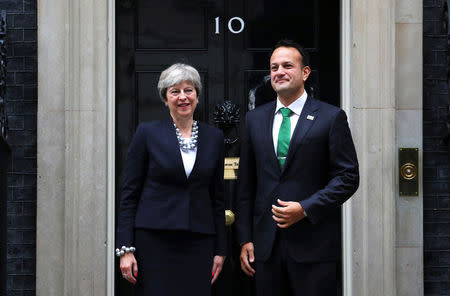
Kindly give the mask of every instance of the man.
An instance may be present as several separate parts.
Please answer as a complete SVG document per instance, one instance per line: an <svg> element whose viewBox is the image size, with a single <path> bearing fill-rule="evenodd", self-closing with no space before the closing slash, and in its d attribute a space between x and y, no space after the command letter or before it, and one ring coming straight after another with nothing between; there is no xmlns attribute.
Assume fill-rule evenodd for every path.
<svg viewBox="0 0 450 296"><path fill-rule="evenodd" d="M300 45L288 40L281 40L274 48L270 60L271 84L277 95L277 100L266 104L247 113L241 148L236 230L241 249L241 268L247 275L255 277L257 295L288 295L325 296L336 295L338 271L337 265L340 255L340 207L356 190L359 184L358 162L346 116L343 110L312 98L305 90L305 83L311 71L307 54Z"/></svg>

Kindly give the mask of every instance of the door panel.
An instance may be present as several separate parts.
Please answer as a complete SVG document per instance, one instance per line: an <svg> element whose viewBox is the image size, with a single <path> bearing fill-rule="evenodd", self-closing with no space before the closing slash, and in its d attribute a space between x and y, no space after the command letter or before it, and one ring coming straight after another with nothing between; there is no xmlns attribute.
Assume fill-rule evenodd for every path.
<svg viewBox="0 0 450 296"><path fill-rule="evenodd" d="M179 48L195 50L207 50L208 44L207 32L208 16L208 8L201 4L205 1L187 1L165 0L163 1L137 1L137 49L144 49L163 50L174 49L178 50Z"/></svg>
<svg viewBox="0 0 450 296"><path fill-rule="evenodd" d="M305 47L310 48L317 48L318 30L318 14L317 7L318 1L296 1L282 2L267 0L263 1L257 0L242 1L244 5L245 18L248 23L245 42L247 50L266 50L271 48L276 42L282 38L294 39Z"/></svg>
<svg viewBox="0 0 450 296"><path fill-rule="evenodd" d="M116 73L116 179L117 205L120 198L124 164L128 146L139 122L155 120L168 117L168 110L160 100L157 90L157 83L161 71L177 61L190 64L199 70L203 84L203 91L195 115L197 119L221 126L230 143L226 145L226 157L237 157L239 153L239 131L247 111L277 98L270 85L269 58L271 48L279 39L286 38L292 39L303 45L310 54L312 73L307 83L307 93L335 105L339 105L340 82L339 73L339 1L309 0L288 1L281 4L275 0L126 0L116 0L116 38L117 42ZM233 226L227 228L229 241L227 258L223 273L213 288L213 295L253 295L252 281L240 272L239 255L239 245L233 240ZM227 108L240 120L230 125L220 125L218 121L218 108L226 99L232 102L241 112L229 104ZM226 180L227 207L233 211L233 199L236 195L236 180ZM132 287L122 279L117 267L116 295L130 295Z"/></svg>

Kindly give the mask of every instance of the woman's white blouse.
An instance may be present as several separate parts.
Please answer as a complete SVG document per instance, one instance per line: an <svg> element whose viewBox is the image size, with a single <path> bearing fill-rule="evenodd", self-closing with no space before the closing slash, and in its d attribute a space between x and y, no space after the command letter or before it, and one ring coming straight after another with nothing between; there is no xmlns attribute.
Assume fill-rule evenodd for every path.
<svg viewBox="0 0 450 296"><path fill-rule="evenodd" d="M187 150L183 151L181 148L180 150L183 162L184 168L185 168L186 176L189 177L191 173L194 166L197 152L197 147L194 147L196 148L191 150ZM190 138L187 138L185 139L190 140Z"/></svg>

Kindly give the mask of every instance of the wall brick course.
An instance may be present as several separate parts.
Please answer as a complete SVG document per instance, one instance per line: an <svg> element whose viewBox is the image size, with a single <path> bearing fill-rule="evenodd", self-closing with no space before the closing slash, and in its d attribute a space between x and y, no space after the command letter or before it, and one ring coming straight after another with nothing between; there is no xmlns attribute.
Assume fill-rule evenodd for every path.
<svg viewBox="0 0 450 296"><path fill-rule="evenodd" d="M36 173L37 167L36 163L36 159L15 159L13 163L13 170L17 172Z"/></svg>
<svg viewBox="0 0 450 296"><path fill-rule="evenodd" d="M438 168L437 171L438 173L437 178L440 180L445 181L449 179L450 175L450 169L447 164L447 166L446 167ZM443 165L445 165L444 163Z"/></svg>
<svg viewBox="0 0 450 296"><path fill-rule="evenodd" d="M17 28L28 28L26 29L36 28L37 26L37 18L35 13L25 13L23 14L16 14L14 18L14 27Z"/></svg>
<svg viewBox="0 0 450 296"><path fill-rule="evenodd" d="M24 120L24 116L8 116L8 124L9 130L23 130L25 125Z"/></svg>
<svg viewBox="0 0 450 296"><path fill-rule="evenodd" d="M424 287L424 291L425 295L432 296L436 295L440 295L441 287L440 288L441 284L440 282L425 282Z"/></svg>
<svg viewBox="0 0 450 296"><path fill-rule="evenodd" d="M33 230L36 228L35 225L35 217L33 216L28 216L22 215L20 216L9 216L7 217L8 231L12 229L22 230L24 229Z"/></svg>
<svg viewBox="0 0 450 296"><path fill-rule="evenodd" d="M7 291L8 295L9 296L23 296L23 291L21 290L9 290ZM7 285L10 286L12 286L12 282L11 285Z"/></svg>
<svg viewBox="0 0 450 296"><path fill-rule="evenodd" d="M426 225L430 222L450 222L450 210L438 209L428 210L430 209L424 209L424 220L427 221L423 224ZM424 233L424 237L425 236L429 235L426 233Z"/></svg>
<svg viewBox="0 0 450 296"><path fill-rule="evenodd" d="M442 9L441 5L436 5L438 6L428 6L424 7L423 12L423 20L424 22L429 21L441 21Z"/></svg>
<svg viewBox="0 0 450 296"><path fill-rule="evenodd" d="M424 248L428 251L450 250L450 237L440 237L434 236L430 237L426 236L423 239L424 244ZM449 271L450 273L450 269L449 267Z"/></svg>
<svg viewBox="0 0 450 296"><path fill-rule="evenodd" d="M430 267L424 269L424 278L427 282L427 280L434 281L446 281L450 280L450 275L448 269L444 267Z"/></svg>
<svg viewBox="0 0 450 296"><path fill-rule="evenodd" d="M8 229L7 234L7 241L8 243L17 244L23 243L23 237L21 232L20 231L16 231L11 229Z"/></svg>
<svg viewBox="0 0 450 296"><path fill-rule="evenodd" d="M423 170L424 180L426 181L435 180L437 175L437 169L433 167L424 167Z"/></svg>
<svg viewBox="0 0 450 296"><path fill-rule="evenodd" d="M432 193L437 194L445 194L449 192L449 185L448 181L437 181L433 182L424 182L424 194L428 194Z"/></svg>
<svg viewBox="0 0 450 296"><path fill-rule="evenodd" d="M436 5L436 0L423 0L423 4L424 8L427 7L435 7Z"/></svg>
<svg viewBox="0 0 450 296"><path fill-rule="evenodd" d="M22 259L18 258L12 258L14 259L9 259L7 260L8 270L9 270L14 274L18 274L22 273Z"/></svg>
<svg viewBox="0 0 450 296"><path fill-rule="evenodd" d="M435 55L432 49L433 48L424 47L423 53L424 53L423 59L424 67L425 67L430 64L434 64L435 62ZM424 68L424 73L428 72L426 71L428 70Z"/></svg>
<svg viewBox="0 0 450 296"><path fill-rule="evenodd" d="M24 30L22 29L8 29L7 34L7 42L10 43L19 42L24 41Z"/></svg>
<svg viewBox="0 0 450 296"><path fill-rule="evenodd" d="M448 90L446 91L445 89L440 91L441 92L431 92L429 88L430 88L430 85L426 83L427 81L428 80L424 80L424 107L441 106L445 106L446 103L447 105L448 95Z"/></svg>
<svg viewBox="0 0 450 296"><path fill-rule="evenodd" d="M21 174L12 173L8 173L7 184L10 186L16 186L14 187L23 186L24 184L24 176Z"/></svg>
<svg viewBox="0 0 450 296"><path fill-rule="evenodd" d="M14 133L10 133L8 138L8 142L12 145L36 145L36 134L34 131L20 130L21 131L17 131Z"/></svg>
<svg viewBox="0 0 450 296"><path fill-rule="evenodd" d="M436 137L438 137L442 139L442 131L446 128L446 124L442 122L433 122L425 121L424 119L423 131L427 136ZM439 161L436 160L432 158L437 157L439 158L439 154L438 153L435 153L424 156L424 166L429 165L433 165Z"/></svg>
<svg viewBox="0 0 450 296"><path fill-rule="evenodd" d="M24 97L28 99L26 100L36 100L37 98L37 86L34 84L30 84L32 85L24 85L23 92L24 90Z"/></svg>
<svg viewBox="0 0 450 296"><path fill-rule="evenodd" d="M447 131L449 98L448 71L448 36L442 25L443 6L444 0L424 0L424 29L423 50L424 54L423 63L423 83L423 143L424 151L423 158L424 218L424 289L425 295L450 295L450 227L449 162L449 146L442 141L443 136Z"/></svg>
<svg viewBox="0 0 450 296"><path fill-rule="evenodd" d="M17 115L29 115L34 117L36 116L37 106L37 102L32 100L28 101L29 100L23 100L21 101L20 101L12 103L12 104L14 108L14 113Z"/></svg>
<svg viewBox="0 0 450 296"><path fill-rule="evenodd" d="M424 209L433 209L437 208L439 204L437 198L438 197L429 196L429 197L423 200L423 205Z"/></svg>
<svg viewBox="0 0 450 296"><path fill-rule="evenodd" d="M35 274L35 268L36 270L34 259L26 259L26 258L22 260L22 272L28 274Z"/></svg>
<svg viewBox="0 0 450 296"><path fill-rule="evenodd" d="M18 100L23 100L24 94L24 90L23 86L11 86L6 89L6 97L8 98L8 102Z"/></svg>
<svg viewBox="0 0 450 296"><path fill-rule="evenodd" d="M17 215L21 215L23 212L22 202L15 202L11 201L7 203L7 215L12 215L10 216Z"/></svg>
<svg viewBox="0 0 450 296"><path fill-rule="evenodd" d="M424 223L424 230L425 236L445 236L449 234L450 232L450 221L446 222L440 223Z"/></svg>
<svg viewBox="0 0 450 296"><path fill-rule="evenodd" d="M14 85L15 83L15 72L7 72L6 78L5 80L7 85Z"/></svg>
<svg viewBox="0 0 450 296"><path fill-rule="evenodd" d="M35 280L33 275L15 275L13 279L13 284L12 288L21 289L34 289L35 287Z"/></svg>
<svg viewBox="0 0 450 296"><path fill-rule="evenodd" d="M427 156L423 161L424 168L428 167L437 166L441 166L446 164L445 160L448 160L448 153L439 151L435 151L433 152L427 152ZM444 127L444 125L436 124L437 125L433 125L429 126L430 129L433 128L432 133L435 136L439 136L442 128Z"/></svg>
<svg viewBox="0 0 450 296"><path fill-rule="evenodd" d="M424 47L424 52L426 52L426 50L444 50L448 49L446 47L447 35L443 34L444 35L424 35L424 44L423 49ZM424 59L425 57L426 53L425 55L424 53Z"/></svg>
<svg viewBox="0 0 450 296"><path fill-rule="evenodd" d="M21 1L13 0L2 0L0 3L0 10L5 10L9 13L23 12L21 11L23 11L23 7L24 6L20 5Z"/></svg>
<svg viewBox="0 0 450 296"><path fill-rule="evenodd" d="M13 188L15 187L8 187L7 190L7 199L8 203L9 201L13 201Z"/></svg>
<svg viewBox="0 0 450 296"><path fill-rule="evenodd" d="M431 62L430 60L430 64L426 65L424 65L424 74L425 74L427 78L436 79L443 79L443 77L446 77L447 71L447 67L444 65L436 65L435 62L436 60L434 56ZM430 54L435 55L434 51Z"/></svg>
<svg viewBox="0 0 450 296"><path fill-rule="evenodd" d="M441 295L450 295L450 282L441 282Z"/></svg>
<svg viewBox="0 0 450 296"><path fill-rule="evenodd" d="M437 59L433 62L436 64L441 65L445 65L447 62L448 57L447 55L447 51L445 50L436 50L434 51L436 55L435 58Z"/></svg>
<svg viewBox="0 0 450 296"><path fill-rule="evenodd" d="M28 258L32 259L35 258L35 245L33 244L9 244L8 247L8 252L7 254L9 259L12 258Z"/></svg>
<svg viewBox="0 0 450 296"><path fill-rule="evenodd" d="M25 64L24 69L28 71L33 71L33 72L37 70L37 59L33 57L26 57L25 60Z"/></svg>
<svg viewBox="0 0 450 296"><path fill-rule="evenodd" d="M37 41L37 37L36 30L34 29L24 29L23 32L23 41L33 42Z"/></svg>
<svg viewBox="0 0 450 296"><path fill-rule="evenodd" d="M10 71L18 71L23 69L24 67L24 63L25 59L22 57L14 57L12 58L7 58L7 62L8 68Z"/></svg>
<svg viewBox="0 0 450 296"><path fill-rule="evenodd" d="M37 74L34 72L16 72L16 83L19 84L36 84L37 82Z"/></svg>
<svg viewBox="0 0 450 296"><path fill-rule="evenodd" d="M445 196L440 196L436 198L438 198L439 208L443 209L446 208L450 209L450 193L446 193L448 194Z"/></svg>
<svg viewBox="0 0 450 296"><path fill-rule="evenodd" d="M35 42L20 42L22 43L15 44L13 47L15 57L19 57L21 56L25 57L25 56L29 57L37 54L37 46Z"/></svg>
<svg viewBox="0 0 450 296"><path fill-rule="evenodd" d="M23 205L23 215L34 216L35 216L36 212L36 202L34 201L29 201L25 202L24 200Z"/></svg>
<svg viewBox="0 0 450 296"><path fill-rule="evenodd" d="M37 128L37 117L35 116L26 116L24 119L24 129L29 130L35 131Z"/></svg>
<svg viewBox="0 0 450 296"><path fill-rule="evenodd" d="M438 258L439 262L438 263L442 265L450 265L450 250L446 250L448 251L442 251L438 252Z"/></svg>
<svg viewBox="0 0 450 296"><path fill-rule="evenodd" d="M425 23L424 24L423 28L424 34L430 35L436 33L436 23L438 22L429 21Z"/></svg>
<svg viewBox="0 0 450 296"><path fill-rule="evenodd" d="M37 0L23 0L24 2L24 11L27 12L35 12L37 9Z"/></svg>
<svg viewBox="0 0 450 296"><path fill-rule="evenodd" d="M35 187L37 184L37 179L36 174L32 173L26 174L28 173L21 173L23 177L23 185L26 186L31 186Z"/></svg>
<svg viewBox="0 0 450 296"><path fill-rule="evenodd" d="M22 233L22 243L26 243L31 244L35 242L36 240L36 232L33 230L23 230ZM34 211L33 209L32 214L35 214L35 210Z"/></svg>
<svg viewBox="0 0 450 296"><path fill-rule="evenodd" d="M26 186L22 187L13 187L13 200L18 201L34 201L37 199L35 198L36 192L36 188L33 186L24 187Z"/></svg>

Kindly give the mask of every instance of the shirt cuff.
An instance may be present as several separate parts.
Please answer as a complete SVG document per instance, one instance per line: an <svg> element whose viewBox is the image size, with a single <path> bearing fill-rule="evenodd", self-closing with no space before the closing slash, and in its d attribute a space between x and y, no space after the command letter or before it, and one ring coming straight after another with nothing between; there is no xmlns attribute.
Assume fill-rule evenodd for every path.
<svg viewBox="0 0 450 296"><path fill-rule="evenodd" d="M303 207L299 201L300 206L302 207L303 213L305 216L306 218L308 216L305 209Z"/></svg>

